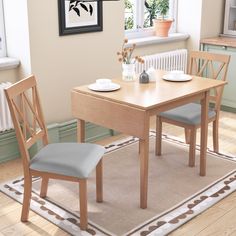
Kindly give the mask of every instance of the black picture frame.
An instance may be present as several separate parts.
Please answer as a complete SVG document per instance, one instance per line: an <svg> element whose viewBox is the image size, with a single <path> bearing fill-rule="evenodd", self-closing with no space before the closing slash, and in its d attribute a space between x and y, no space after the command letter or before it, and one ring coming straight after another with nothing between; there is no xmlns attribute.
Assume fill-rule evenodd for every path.
<svg viewBox="0 0 236 236"><path fill-rule="evenodd" d="M102 1L89 2L85 2L77 0L58 0L58 5L59 27L59 35L61 36L75 34L94 32L102 31L103 29L102 5ZM68 23L69 14L73 14L73 24ZM83 19L82 17L82 13L83 15L87 14L86 19L86 21L84 21L85 17ZM78 17L78 22L76 18L76 17Z"/></svg>

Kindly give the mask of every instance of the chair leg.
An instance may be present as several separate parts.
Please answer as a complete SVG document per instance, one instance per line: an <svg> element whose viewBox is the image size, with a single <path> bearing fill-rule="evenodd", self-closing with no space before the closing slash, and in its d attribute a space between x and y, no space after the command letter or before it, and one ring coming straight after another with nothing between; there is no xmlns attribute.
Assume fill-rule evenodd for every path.
<svg viewBox="0 0 236 236"><path fill-rule="evenodd" d="M161 117L157 116L156 119L156 142L155 151L156 155L160 156L162 151L161 148L162 150L162 124Z"/></svg>
<svg viewBox="0 0 236 236"><path fill-rule="evenodd" d="M81 179L79 182L79 190L80 212L80 229L82 230L86 230L87 228L88 223L87 222L87 179Z"/></svg>
<svg viewBox="0 0 236 236"><path fill-rule="evenodd" d="M185 140L186 144L190 144L190 129L185 128Z"/></svg>
<svg viewBox="0 0 236 236"><path fill-rule="evenodd" d="M138 152L140 155L140 140L139 138L138 145Z"/></svg>
<svg viewBox="0 0 236 236"><path fill-rule="evenodd" d="M214 120L216 121L213 121L213 148L214 152L219 152L219 144L218 129L218 120Z"/></svg>
<svg viewBox="0 0 236 236"><path fill-rule="evenodd" d="M102 162L103 160L101 159L97 165L96 168L96 201L100 203L103 202L103 167Z"/></svg>
<svg viewBox="0 0 236 236"><path fill-rule="evenodd" d="M41 188L40 192L40 196L41 198L45 198L47 194L48 184L49 180L50 179L46 177L42 177Z"/></svg>
<svg viewBox="0 0 236 236"><path fill-rule="evenodd" d="M21 221L23 222L27 222L28 220L30 205L31 196L32 186L32 177L29 172L29 174L25 175L24 180L24 188L23 203L21 217Z"/></svg>
<svg viewBox="0 0 236 236"><path fill-rule="evenodd" d="M190 138L189 153L189 165L190 167L194 167L195 165L195 158L196 142L196 129L194 128L190 130Z"/></svg>

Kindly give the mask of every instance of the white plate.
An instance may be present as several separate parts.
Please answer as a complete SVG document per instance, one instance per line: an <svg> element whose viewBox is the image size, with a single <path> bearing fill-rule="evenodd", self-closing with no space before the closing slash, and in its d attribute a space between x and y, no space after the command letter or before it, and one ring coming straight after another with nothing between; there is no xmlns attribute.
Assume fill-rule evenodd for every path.
<svg viewBox="0 0 236 236"><path fill-rule="evenodd" d="M163 78L164 80L173 81L179 82L184 81L188 81L192 79L192 76L185 74L183 74L176 76L170 73L163 76Z"/></svg>
<svg viewBox="0 0 236 236"><path fill-rule="evenodd" d="M115 83L110 83L108 87L103 87L99 86L95 83L93 84L91 84L87 87L90 89L94 91L106 92L110 91L114 91L120 89L120 85Z"/></svg>

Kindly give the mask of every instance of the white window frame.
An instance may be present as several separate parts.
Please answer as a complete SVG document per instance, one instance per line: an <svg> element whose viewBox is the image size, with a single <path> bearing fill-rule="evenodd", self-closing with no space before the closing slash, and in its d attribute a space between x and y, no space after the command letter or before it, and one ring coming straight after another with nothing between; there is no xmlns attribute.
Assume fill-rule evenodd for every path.
<svg viewBox="0 0 236 236"><path fill-rule="evenodd" d="M5 32L4 17L3 1L4 0L0 0L0 57L6 57L6 47Z"/></svg>
<svg viewBox="0 0 236 236"><path fill-rule="evenodd" d="M148 28L144 28L142 27L144 20L144 11L145 7L144 4L145 0L136 0L136 5L134 15L134 24L136 25L136 29L129 30L125 30L125 34L128 39L139 38L153 36L154 32L154 28L152 27ZM176 33L177 31L177 23L176 25L177 14L178 0L170 0L169 13L171 14L169 14L174 20L171 27L170 32L171 33Z"/></svg>

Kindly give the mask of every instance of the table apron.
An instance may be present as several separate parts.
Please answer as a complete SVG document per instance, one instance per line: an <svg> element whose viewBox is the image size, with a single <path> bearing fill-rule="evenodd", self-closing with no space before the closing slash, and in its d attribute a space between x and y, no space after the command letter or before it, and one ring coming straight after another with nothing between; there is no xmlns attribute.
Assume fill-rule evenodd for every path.
<svg viewBox="0 0 236 236"><path fill-rule="evenodd" d="M100 98L85 94L72 91L71 95L72 107L72 115L78 119L90 122L127 134L143 139L147 138L147 132L145 124L149 118L147 111L136 108L123 104L110 101Z"/></svg>
<svg viewBox="0 0 236 236"><path fill-rule="evenodd" d="M96 97L86 94L75 92L73 91L71 94L72 108L72 112L73 116L79 119L97 124L127 134L132 135L141 139L146 138L147 133L145 125L150 116L156 115L160 112L168 110L187 103L203 99L205 92L200 93L172 101L162 105L159 105L150 109L146 110L139 109L125 104L119 103Z"/></svg>

